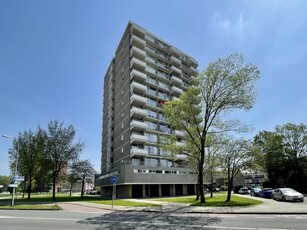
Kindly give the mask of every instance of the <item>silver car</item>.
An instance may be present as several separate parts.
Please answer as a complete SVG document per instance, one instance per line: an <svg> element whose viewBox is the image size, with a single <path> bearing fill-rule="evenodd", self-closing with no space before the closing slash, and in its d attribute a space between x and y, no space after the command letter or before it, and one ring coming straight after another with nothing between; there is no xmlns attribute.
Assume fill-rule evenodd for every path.
<svg viewBox="0 0 307 230"><path fill-rule="evenodd" d="M300 193L293 189L289 188L276 188L278 189L274 189L272 196L274 200L291 201L298 201L303 202L304 200L304 198L303 194Z"/></svg>

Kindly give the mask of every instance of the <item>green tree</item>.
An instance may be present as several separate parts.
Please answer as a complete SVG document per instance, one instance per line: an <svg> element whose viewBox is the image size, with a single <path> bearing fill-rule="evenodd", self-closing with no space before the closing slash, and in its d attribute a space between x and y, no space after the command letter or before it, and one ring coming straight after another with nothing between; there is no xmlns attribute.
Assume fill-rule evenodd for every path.
<svg viewBox="0 0 307 230"><path fill-rule="evenodd" d="M7 191L8 187L7 187L11 180L11 177L9 176L0 175L0 185L4 186L0 188L0 193L6 191Z"/></svg>
<svg viewBox="0 0 307 230"><path fill-rule="evenodd" d="M242 139L229 139L228 141L227 139L221 150L222 152L222 156L224 164L224 168L226 169L227 174L228 186L227 197L226 202L229 202L231 199L231 192L233 188L233 184L234 178L238 175L241 170L249 169L250 162L252 161L251 148L251 144L249 141Z"/></svg>
<svg viewBox="0 0 307 230"><path fill-rule="evenodd" d="M258 164L262 171L266 172L268 178L269 184L268 182L266 186L273 187L285 186L285 180L287 177L288 171L286 167L286 158L284 152L284 146L282 136L274 132L265 131L261 131L254 137L253 144L253 153L255 158L254 162Z"/></svg>
<svg viewBox="0 0 307 230"><path fill-rule="evenodd" d="M206 70L199 75L196 86L191 87L185 92L181 94L179 100L173 100L166 103L163 108L163 112L171 124L173 128L184 132L186 144L195 146L188 154L197 161L198 173L198 181L201 203L205 203L203 177L205 158L205 148L210 146L208 138L211 135L218 135L227 132L237 132L246 131L247 127L238 120L231 119L229 114L237 109L243 109L247 111L253 107L256 98L255 83L259 76L259 70L255 65L246 63L242 54L233 54L224 59L220 58L214 62L209 64Z"/></svg>
<svg viewBox="0 0 307 230"><path fill-rule="evenodd" d="M70 197L72 194L72 190L75 185L76 184L77 184L80 179L81 179L78 175L73 172L70 172L67 177L67 181L69 182L70 186Z"/></svg>
<svg viewBox="0 0 307 230"><path fill-rule="evenodd" d="M44 153L45 155L45 159L48 161L50 170L51 170L51 175L53 187L53 200L56 200L55 193L56 185L60 178L61 174L67 172L68 164L72 161L78 159L79 155L82 151L83 147L83 143L79 141L75 143L74 142L76 131L73 125L70 124L66 127L64 127L63 123L64 122L60 123L56 120L53 121L51 120L48 125L48 129L45 133L46 144Z"/></svg>
<svg viewBox="0 0 307 230"><path fill-rule="evenodd" d="M25 180L24 184L26 185L28 193L28 199L30 199L32 189L34 180L38 175L40 167L41 167L40 162L43 156L44 145L44 141L43 137L42 132L38 130L35 134L30 130L19 134L18 138L13 140L13 147L9 151L9 156L11 160L11 168L15 168L16 156L17 151L18 153L18 167L17 165L18 174L25 176Z"/></svg>
<svg viewBox="0 0 307 230"><path fill-rule="evenodd" d="M81 160L79 161L73 162L72 166L71 167L71 175L74 175L76 179L77 178L81 179L81 198L83 198L84 192L84 187L86 178L87 179L91 179L92 182L94 179L95 174L95 170L93 166L89 160Z"/></svg>
<svg viewBox="0 0 307 230"><path fill-rule="evenodd" d="M254 147L259 154L259 159L263 161L263 164L268 176L268 184L273 187L286 187L284 186L292 187L302 192L307 192L307 189L305 185L307 182L307 126L304 124L296 124L289 123L282 125L275 126L275 131L271 132L267 131L262 131L254 137Z"/></svg>
<svg viewBox="0 0 307 230"><path fill-rule="evenodd" d="M218 178L221 174L221 164L222 158L221 160L221 155L220 150L219 152L221 146L217 144L207 147L206 150L206 155L204 167L204 171L205 177L209 182L211 187L210 192L210 197L213 197L213 186L214 180Z"/></svg>
<svg viewBox="0 0 307 230"><path fill-rule="evenodd" d="M307 176L306 172L307 166L307 126L304 124L298 124L288 123L284 125L280 125L275 127L276 132L282 137L284 148L284 153L287 160L288 177L287 178L287 185L296 189L303 192L307 192L306 183L307 185Z"/></svg>

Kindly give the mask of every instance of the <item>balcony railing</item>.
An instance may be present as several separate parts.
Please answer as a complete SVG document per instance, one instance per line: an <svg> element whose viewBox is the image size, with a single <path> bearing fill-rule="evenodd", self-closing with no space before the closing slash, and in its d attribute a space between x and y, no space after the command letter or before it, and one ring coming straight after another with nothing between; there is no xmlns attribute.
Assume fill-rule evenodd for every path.
<svg viewBox="0 0 307 230"><path fill-rule="evenodd" d="M180 74L182 74L182 70L174 66L172 66L171 65L170 70L176 72Z"/></svg>
<svg viewBox="0 0 307 230"><path fill-rule="evenodd" d="M130 111L130 116L136 115L138 117L143 117L147 116L147 110L141 108L133 107L132 107Z"/></svg>
<svg viewBox="0 0 307 230"><path fill-rule="evenodd" d="M147 129L147 123L143 122L144 121L132 120L130 124L130 129L136 128L141 129Z"/></svg>
<svg viewBox="0 0 307 230"><path fill-rule="evenodd" d="M181 85L183 83L182 79L179 78L174 76L171 76L171 82L172 84Z"/></svg>
<svg viewBox="0 0 307 230"><path fill-rule="evenodd" d="M131 90L132 88L135 92L136 91L145 93L147 89L147 86L144 85L134 81L131 83Z"/></svg>
<svg viewBox="0 0 307 230"><path fill-rule="evenodd" d="M130 56L135 56L143 58L147 57L146 56L146 52L141 49L134 46L131 48Z"/></svg>
<svg viewBox="0 0 307 230"><path fill-rule="evenodd" d="M139 157L146 156L148 155L148 150L135 147L132 147L130 151L130 157L137 156L141 156Z"/></svg>
<svg viewBox="0 0 307 230"><path fill-rule="evenodd" d="M174 93L180 94L184 91L183 90L177 87L173 86L171 88L171 94Z"/></svg>
<svg viewBox="0 0 307 230"><path fill-rule="evenodd" d="M135 35L132 35L131 39L130 40L130 44L137 44L142 46L143 48L146 44L146 42L141 38Z"/></svg>
<svg viewBox="0 0 307 230"><path fill-rule="evenodd" d="M144 143L148 141L147 135L146 137L144 134L136 133L132 133L130 137L130 142L133 143Z"/></svg>
<svg viewBox="0 0 307 230"><path fill-rule="evenodd" d="M146 74L143 73L137 70L133 69L130 74L130 79L134 79L143 81L146 80Z"/></svg>
<svg viewBox="0 0 307 230"><path fill-rule="evenodd" d="M130 62L130 68L134 68L132 67L136 66L140 68L145 70L146 66L146 63L142 61L141 60L134 57L133 57Z"/></svg>
<svg viewBox="0 0 307 230"><path fill-rule="evenodd" d="M132 94L130 98L130 104L136 103L137 104L142 104L140 105L146 104L147 100L147 98L141 95L136 94Z"/></svg>

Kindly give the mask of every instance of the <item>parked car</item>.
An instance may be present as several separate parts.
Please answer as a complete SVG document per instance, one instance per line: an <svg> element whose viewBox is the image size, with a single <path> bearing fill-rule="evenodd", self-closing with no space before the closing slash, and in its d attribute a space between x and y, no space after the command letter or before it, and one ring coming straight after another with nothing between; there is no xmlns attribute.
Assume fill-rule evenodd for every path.
<svg viewBox="0 0 307 230"><path fill-rule="evenodd" d="M241 194L249 194L249 191L247 187L243 187L239 189L238 193Z"/></svg>
<svg viewBox="0 0 307 230"><path fill-rule="evenodd" d="M251 187L250 194L251 196L260 197L260 193L262 192L262 189L258 187L253 187L252 189Z"/></svg>
<svg viewBox="0 0 307 230"><path fill-rule="evenodd" d="M278 189L274 189L272 196L274 200L291 201L298 201L303 202L304 200L304 195L291 188L276 188Z"/></svg>
<svg viewBox="0 0 307 230"><path fill-rule="evenodd" d="M234 193L239 193L239 190L244 186L240 185L236 185L236 187L235 185L233 189Z"/></svg>
<svg viewBox="0 0 307 230"><path fill-rule="evenodd" d="M273 189L271 188L263 188L259 195L260 197L267 198L272 198Z"/></svg>

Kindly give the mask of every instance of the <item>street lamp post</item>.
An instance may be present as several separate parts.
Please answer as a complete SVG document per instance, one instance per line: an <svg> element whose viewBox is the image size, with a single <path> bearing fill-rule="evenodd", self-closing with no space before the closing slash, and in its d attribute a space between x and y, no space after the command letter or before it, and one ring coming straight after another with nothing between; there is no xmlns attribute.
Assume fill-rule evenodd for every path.
<svg viewBox="0 0 307 230"><path fill-rule="evenodd" d="M18 159L18 155L19 147L17 143L17 146L16 159L14 172L13 179L15 184L15 179L17 178L15 178L17 175L17 171ZM11 206L14 206L14 201L15 191L15 187L13 187L12 197ZM3 138L12 139L13 141L13 137L6 135L2 135Z"/></svg>

